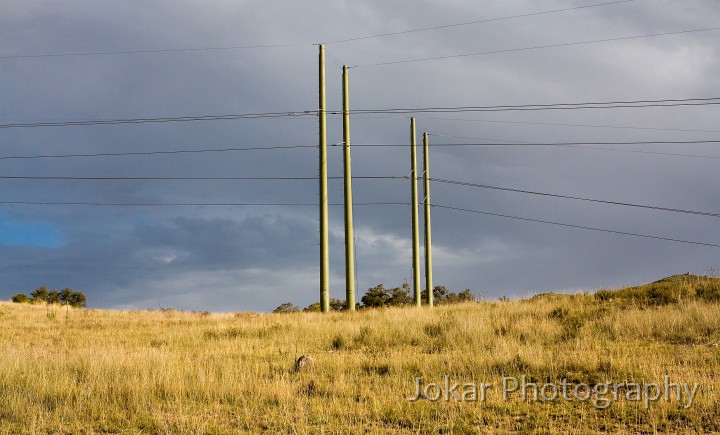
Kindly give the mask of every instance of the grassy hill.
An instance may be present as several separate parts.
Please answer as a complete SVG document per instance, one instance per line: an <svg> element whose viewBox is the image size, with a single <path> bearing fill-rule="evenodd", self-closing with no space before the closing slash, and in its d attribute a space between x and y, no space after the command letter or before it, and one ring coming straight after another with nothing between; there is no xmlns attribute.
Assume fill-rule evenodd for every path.
<svg viewBox="0 0 720 435"><path fill-rule="evenodd" d="M720 310L719 279L680 275L643 286L578 295L543 294L527 300L460 304L417 310L412 308L365 310L356 313L214 314L156 310L143 311L69 310L22 304L0 303L0 433L356 433L580 432L671 433L720 431ZM524 401L519 390L503 398L503 380L522 378L530 384L580 388L569 399L535 400L531 389ZM691 405L687 396L634 401L633 385L662 384L667 381L699 388ZM450 384L488 384L485 400L443 400L430 400L436 391L430 384L444 385L446 375ZM601 392L601 385L618 384L616 397ZM295 360L308 354L313 362L296 370ZM418 383L430 395L411 402Z"/></svg>

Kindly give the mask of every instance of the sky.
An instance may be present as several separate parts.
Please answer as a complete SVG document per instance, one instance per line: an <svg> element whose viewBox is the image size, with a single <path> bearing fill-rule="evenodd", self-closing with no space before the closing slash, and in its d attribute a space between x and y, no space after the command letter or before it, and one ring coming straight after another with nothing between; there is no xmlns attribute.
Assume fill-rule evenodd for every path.
<svg viewBox="0 0 720 435"><path fill-rule="evenodd" d="M169 307L186 310L269 311L288 300L302 307L319 300L318 116L105 125L38 126L42 123L261 113L312 113L318 109L318 46L326 46L328 109L341 110L341 65L349 65L351 110L375 110L717 98L720 87L720 29L720 4L715 0L640 0L609 2L600 0L304 1L125 1L121 2L5 0L0 17L0 278L0 299L43 286L84 291L90 307L120 309ZM720 107L711 99L694 106L442 113L436 112L353 114L351 130L358 297L379 283L392 288L412 279L410 179L409 117L416 116L418 137L430 133L431 178L558 195L717 214L720 201L718 144ZM716 217L437 182L431 182L432 204L487 213L432 208L434 282L456 292L468 288L487 299L526 297L548 291L573 292L640 284L681 273L703 274L720 266ZM343 208L330 206L330 297L345 299ZM269 180L80 180L9 178L7 177L251 177L304 178ZM342 147L329 147L329 176L342 177ZM342 119L329 115L328 143L342 144ZM329 180L330 203L343 203L342 179ZM165 154L77 157L7 158L172 151ZM174 153L184 151L272 147L262 150ZM707 244L696 244L619 234L628 233ZM531 146L522 144L584 143L578 146ZM254 206L226 204L303 204ZM626 142L687 142L630 144Z"/></svg>

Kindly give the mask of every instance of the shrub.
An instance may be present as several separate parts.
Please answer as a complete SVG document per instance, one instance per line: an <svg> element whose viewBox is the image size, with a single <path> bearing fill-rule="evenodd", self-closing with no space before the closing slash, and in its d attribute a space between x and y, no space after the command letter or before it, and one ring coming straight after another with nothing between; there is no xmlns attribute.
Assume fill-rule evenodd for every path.
<svg viewBox="0 0 720 435"><path fill-rule="evenodd" d="M286 302L277 307L277 308L272 312L276 314L281 313L287 313L300 312L299 308L292 303L290 302Z"/></svg>
<svg viewBox="0 0 720 435"><path fill-rule="evenodd" d="M316 302L303 309L303 312L321 312L321 304L318 302Z"/></svg>
<svg viewBox="0 0 720 435"><path fill-rule="evenodd" d="M446 304L451 304L467 302L474 302L479 300L472 292L470 289L466 289L459 293L449 292L447 288L443 286L435 286L433 289L433 303L437 305ZM427 289L421 292L422 304L428 304L428 294Z"/></svg>
<svg viewBox="0 0 720 435"><path fill-rule="evenodd" d="M345 309L345 301L337 299L332 298L329 302L330 310L333 311L341 311ZM310 305L302 310L304 312L321 312L321 303L317 302Z"/></svg>
<svg viewBox="0 0 720 435"><path fill-rule="evenodd" d="M27 295L23 293L19 293L11 297L11 301L15 303L29 303L31 300Z"/></svg>
<svg viewBox="0 0 720 435"><path fill-rule="evenodd" d="M697 297L709 302L720 301L720 285L716 282L711 282L697 287L696 292Z"/></svg>
<svg viewBox="0 0 720 435"><path fill-rule="evenodd" d="M369 288L365 294L361 299L361 301L364 307L382 307L387 306L391 298L388 290L384 288L383 284L379 284L375 287Z"/></svg>
<svg viewBox="0 0 720 435"><path fill-rule="evenodd" d="M83 308L87 306L86 302L87 302L86 296L81 292L71 292L68 298L67 303L71 306L78 308Z"/></svg>
<svg viewBox="0 0 720 435"><path fill-rule="evenodd" d="M33 302L46 302L48 299L48 288L43 286L38 288L31 293L31 295Z"/></svg>

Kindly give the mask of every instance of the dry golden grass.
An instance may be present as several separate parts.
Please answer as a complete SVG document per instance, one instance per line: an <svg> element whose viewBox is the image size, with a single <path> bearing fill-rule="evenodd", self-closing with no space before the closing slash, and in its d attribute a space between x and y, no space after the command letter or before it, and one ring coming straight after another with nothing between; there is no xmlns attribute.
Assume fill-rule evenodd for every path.
<svg viewBox="0 0 720 435"><path fill-rule="evenodd" d="M601 432L647 433L720 432L720 315L719 303L694 300L654 307L623 305L588 295L546 296L523 301L487 302L417 310L413 308L370 310L355 313L237 314L207 314L170 311L69 310L54 308L49 317L45 306L0 303L0 433L321 433L463 433L490 432L592 433ZM661 383L665 374L677 383L700 384L701 392L690 410L677 401L658 401L645 408L642 403L620 400L601 410L583 401L522 401L517 395L503 401L499 390L502 376L522 376L538 382L596 383L629 381ZM456 383L494 383L485 402L410 400L418 376L426 383L442 381L446 374ZM294 360L305 353L316 361L311 370L294 371Z"/></svg>

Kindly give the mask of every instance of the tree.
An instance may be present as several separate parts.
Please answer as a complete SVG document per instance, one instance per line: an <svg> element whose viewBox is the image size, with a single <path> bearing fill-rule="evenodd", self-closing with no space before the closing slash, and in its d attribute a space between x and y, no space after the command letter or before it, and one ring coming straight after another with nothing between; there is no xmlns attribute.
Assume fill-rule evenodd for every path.
<svg viewBox="0 0 720 435"><path fill-rule="evenodd" d="M389 301L391 297L386 288L381 284L376 285L378 286L369 289L361 299L361 301L364 307L382 307L387 306Z"/></svg>
<svg viewBox="0 0 720 435"><path fill-rule="evenodd" d="M50 290L47 295L47 296L46 300L48 304L60 303L59 295L59 292L56 290Z"/></svg>
<svg viewBox="0 0 720 435"><path fill-rule="evenodd" d="M64 288L59 294L59 300L62 305L69 305L70 299L73 292L70 288Z"/></svg>
<svg viewBox="0 0 720 435"><path fill-rule="evenodd" d="M68 300L68 304L76 308L84 308L88 305L86 303L87 299L83 292L76 291L78 292L71 292Z"/></svg>
<svg viewBox="0 0 720 435"><path fill-rule="evenodd" d="M345 305L345 301L337 299L332 298L329 302L331 312L332 311L341 311L346 309ZM321 312L321 306L320 302L316 302L303 309L303 312Z"/></svg>
<svg viewBox="0 0 720 435"><path fill-rule="evenodd" d="M346 301L342 300L331 298L329 302L331 312L332 311L341 311L346 309Z"/></svg>
<svg viewBox="0 0 720 435"><path fill-rule="evenodd" d="M48 291L47 287L43 286L38 288L31 293L31 295L33 302L46 302L48 299Z"/></svg>
<svg viewBox="0 0 720 435"><path fill-rule="evenodd" d="M11 301L15 303L27 303L31 301L31 300L27 295L23 293L19 293L11 297Z"/></svg>
<svg viewBox="0 0 720 435"><path fill-rule="evenodd" d="M442 286L435 286L433 289L433 304L442 304L447 302L448 295L448 291L446 287ZM428 294L427 290L422 290L421 295L421 299L423 304L428 304Z"/></svg>
<svg viewBox="0 0 720 435"><path fill-rule="evenodd" d="M401 289L397 287L390 290L388 299L387 303L391 306L397 306L401 307L403 306L412 304L412 299L410 295L410 290L409 286L406 282Z"/></svg>
<svg viewBox="0 0 720 435"><path fill-rule="evenodd" d="M455 304L461 302L461 301L457 294L453 292L449 292L451 293L448 293L444 300L441 302L444 304Z"/></svg>
<svg viewBox="0 0 720 435"><path fill-rule="evenodd" d="M274 313L288 313L299 312L299 308L296 306L291 302L286 302L277 307L273 312Z"/></svg>
<svg viewBox="0 0 720 435"><path fill-rule="evenodd" d="M435 286L433 289L433 297L434 301L443 302L447 299L449 293L447 288L443 286Z"/></svg>
<svg viewBox="0 0 720 435"><path fill-rule="evenodd" d="M459 293L449 292L447 288L443 286L435 286L433 289L433 298L434 304L440 305L445 304L450 304L466 302L474 302L478 300L473 294L470 289L466 289ZM428 302L428 294L426 289L421 292L422 303L427 304Z"/></svg>
<svg viewBox="0 0 720 435"><path fill-rule="evenodd" d="M428 304L428 293L427 289L423 289L422 291L421 289L421 304Z"/></svg>
<svg viewBox="0 0 720 435"><path fill-rule="evenodd" d="M316 302L303 309L303 312L320 312L321 310L321 304L318 302Z"/></svg>
<svg viewBox="0 0 720 435"><path fill-rule="evenodd" d="M472 293L470 289L465 289L465 290L460 293L459 293L458 297L460 302L474 302L478 300L480 298L478 298Z"/></svg>

